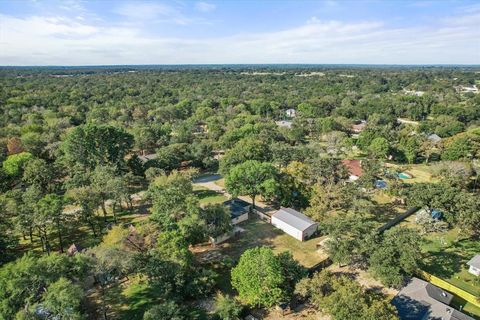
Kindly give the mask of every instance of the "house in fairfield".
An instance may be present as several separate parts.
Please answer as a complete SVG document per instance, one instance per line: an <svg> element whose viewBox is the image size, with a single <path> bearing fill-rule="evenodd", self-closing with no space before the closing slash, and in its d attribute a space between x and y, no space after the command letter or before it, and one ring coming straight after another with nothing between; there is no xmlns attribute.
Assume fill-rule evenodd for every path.
<svg viewBox="0 0 480 320"><path fill-rule="evenodd" d="M414 277L393 299L392 303L397 309L399 318L402 320L461 320L474 320L473 318L457 310L450 305L453 299L453 295L430 283Z"/></svg>
<svg viewBox="0 0 480 320"><path fill-rule="evenodd" d="M358 179L362 176L363 172L361 165L361 160L351 160L345 159L341 161L342 163L347 169L349 173L349 179L350 181L354 181Z"/></svg>
<svg viewBox="0 0 480 320"><path fill-rule="evenodd" d="M228 200L223 203L229 210L231 218L231 225L235 225L241 222L248 220L248 215L250 208L251 204L247 202L238 198L233 198L229 200Z"/></svg>
<svg viewBox="0 0 480 320"><path fill-rule="evenodd" d="M290 118L292 118L296 117L296 110L292 108L288 109L285 112L286 116Z"/></svg>

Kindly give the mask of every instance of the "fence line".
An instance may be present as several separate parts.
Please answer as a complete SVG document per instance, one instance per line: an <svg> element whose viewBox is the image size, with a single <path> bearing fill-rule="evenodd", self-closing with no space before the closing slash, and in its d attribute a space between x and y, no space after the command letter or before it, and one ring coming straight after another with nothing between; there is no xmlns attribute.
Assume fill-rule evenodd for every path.
<svg viewBox="0 0 480 320"><path fill-rule="evenodd" d="M480 296L476 296L462 289L457 287L450 283L442 279L428 273L422 270L418 272L419 277L443 289L453 293L463 299L470 303L471 303L477 307L480 307Z"/></svg>
<svg viewBox="0 0 480 320"><path fill-rule="evenodd" d="M412 207L404 213L392 219L377 229L378 232L381 233L395 225L399 223L411 215L416 212L421 208L417 207Z"/></svg>

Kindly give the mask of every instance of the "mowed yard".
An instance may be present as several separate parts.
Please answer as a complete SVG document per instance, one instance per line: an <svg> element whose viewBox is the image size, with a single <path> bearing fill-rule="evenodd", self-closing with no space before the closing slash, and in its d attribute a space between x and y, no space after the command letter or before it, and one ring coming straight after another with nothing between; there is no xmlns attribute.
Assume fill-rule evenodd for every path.
<svg viewBox="0 0 480 320"><path fill-rule="evenodd" d="M239 225L244 231L236 237L218 246L222 254L227 255L236 260L240 257L243 252L250 248L261 246L266 246L272 248L275 253L280 253L285 251L289 251L297 261L307 268L311 267L327 258L327 257L322 251L318 251L316 245L325 237L318 237L302 242L296 239L276 228L272 225L254 216L247 221Z"/></svg>
<svg viewBox="0 0 480 320"><path fill-rule="evenodd" d="M480 297L480 278L468 273L466 263L477 254L480 254L480 241L472 239L465 239L461 238L457 240L458 233L458 229L453 229L443 233L433 233L425 236L425 241L422 247L425 254L425 258L422 268L426 271L470 293Z"/></svg>

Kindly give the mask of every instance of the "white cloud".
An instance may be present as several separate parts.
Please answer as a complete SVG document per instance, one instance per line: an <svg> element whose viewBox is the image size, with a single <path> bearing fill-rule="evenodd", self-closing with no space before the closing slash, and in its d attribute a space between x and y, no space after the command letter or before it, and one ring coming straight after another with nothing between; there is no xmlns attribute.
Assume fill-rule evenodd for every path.
<svg viewBox="0 0 480 320"><path fill-rule="evenodd" d="M197 19L185 16L177 7L161 3L145 2L122 2L119 6L114 8L113 12L120 15L137 24L154 23L171 23L181 25L187 25L195 23L204 23L203 19Z"/></svg>
<svg viewBox="0 0 480 320"><path fill-rule="evenodd" d="M62 17L45 17L37 16L20 18L0 14L0 65L64 65L109 64L174 64L197 63L362 63L385 64L451 64L455 63L478 64L480 60L480 30L474 26L480 24L480 18L476 13L440 20L438 27L416 27L390 28L380 21L349 22L325 21L313 18L304 24L297 27L279 31L204 38L189 38L156 36L146 32L140 27L94 24L87 21ZM160 6L155 9L156 13L150 15L151 19L158 19L169 10ZM138 11L129 17L133 17L141 12L148 14L146 7L137 7Z"/></svg>
<svg viewBox="0 0 480 320"><path fill-rule="evenodd" d="M202 12L210 12L216 9L216 5L210 3L204 2L197 2L195 5L196 9Z"/></svg>

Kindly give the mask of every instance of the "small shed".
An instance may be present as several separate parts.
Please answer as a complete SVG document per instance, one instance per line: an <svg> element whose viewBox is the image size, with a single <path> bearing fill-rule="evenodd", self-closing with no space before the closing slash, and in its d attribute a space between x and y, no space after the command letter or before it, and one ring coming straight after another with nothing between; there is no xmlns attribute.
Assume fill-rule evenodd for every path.
<svg viewBox="0 0 480 320"><path fill-rule="evenodd" d="M469 269L468 272L476 276L480 276L480 254L476 254L471 260L467 262L467 265L469 265Z"/></svg>
<svg viewBox="0 0 480 320"><path fill-rule="evenodd" d="M318 224L312 220L302 213L295 210L291 208L282 208L277 211L272 215L271 222L274 226L282 230L291 236L301 241L308 239L310 237L316 232Z"/></svg>
<svg viewBox="0 0 480 320"><path fill-rule="evenodd" d="M238 198L234 198L224 202L223 204L228 207L230 212L232 225L235 225L241 222L248 220L248 213L251 205L247 202Z"/></svg>

